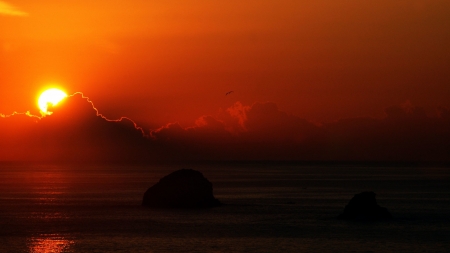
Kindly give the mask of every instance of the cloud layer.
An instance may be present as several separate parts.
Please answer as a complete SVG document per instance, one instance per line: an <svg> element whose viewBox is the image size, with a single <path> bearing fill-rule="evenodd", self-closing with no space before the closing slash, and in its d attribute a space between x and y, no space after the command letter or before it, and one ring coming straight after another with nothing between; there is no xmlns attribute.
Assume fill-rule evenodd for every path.
<svg viewBox="0 0 450 253"><path fill-rule="evenodd" d="M89 99L77 92L52 109L52 115L41 118L27 114L2 115L0 122L1 153L0 160L59 161L175 161L198 160L292 160L315 161L377 161L450 162L450 111L445 108L438 108L434 116L427 115L424 109L407 103L387 108L383 119L366 118L352 118L319 125L279 110L275 103L269 102L244 105L239 102L214 116L206 115L199 117L194 126L184 127L177 123L170 123L157 129L145 130L138 127L131 119L125 118L110 120L100 114Z"/></svg>
<svg viewBox="0 0 450 253"><path fill-rule="evenodd" d="M0 1L0 15L17 16L28 16L28 13L22 11L16 7L3 1Z"/></svg>

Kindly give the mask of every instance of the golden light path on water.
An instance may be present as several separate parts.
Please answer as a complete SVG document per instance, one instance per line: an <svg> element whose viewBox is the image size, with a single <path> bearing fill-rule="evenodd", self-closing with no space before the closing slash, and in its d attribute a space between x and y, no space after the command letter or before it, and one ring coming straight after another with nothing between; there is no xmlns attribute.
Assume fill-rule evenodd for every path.
<svg viewBox="0 0 450 253"><path fill-rule="evenodd" d="M74 242L73 240L69 240L58 234L44 234L39 237L33 237L29 240L29 244L28 248L30 253L55 253L70 252L70 249Z"/></svg>
<svg viewBox="0 0 450 253"><path fill-rule="evenodd" d="M37 169L33 171L25 171L28 178L27 183L30 187L29 191L33 193L39 206L51 206L55 203L61 203L62 200L67 193L67 187L70 183L68 171L63 170L58 166L46 166L45 169ZM73 246L76 242L72 238L68 238L67 235L51 231L37 233L27 238L27 249L29 253L62 253L73 252ZM37 210L32 212L29 217L33 220L36 220L48 222L54 222L58 220L67 218L67 215L63 212L55 210Z"/></svg>

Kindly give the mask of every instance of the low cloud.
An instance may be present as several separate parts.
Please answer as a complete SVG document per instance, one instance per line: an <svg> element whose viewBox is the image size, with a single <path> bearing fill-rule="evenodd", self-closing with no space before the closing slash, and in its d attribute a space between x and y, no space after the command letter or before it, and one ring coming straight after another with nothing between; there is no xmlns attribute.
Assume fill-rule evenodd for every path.
<svg viewBox="0 0 450 253"><path fill-rule="evenodd" d="M41 118L29 115L20 114L5 116L0 120L0 136L2 140L0 144L1 149L0 160L34 160L57 161L85 161L108 160L139 160L146 156L146 140L141 129L135 127L135 123L127 118L115 120L109 120L100 115L91 102L79 92L63 100L57 107L51 108L54 114Z"/></svg>
<svg viewBox="0 0 450 253"><path fill-rule="evenodd" d="M446 113L448 111L444 108L440 109L442 113L437 116L429 116L422 107L413 106L409 101L401 105L388 107L385 111L386 115L383 119L363 118L344 119L328 124L323 125L327 135L326 142L327 150L323 153L328 153L328 156L333 159L351 160L392 161L415 161L419 162L434 161L450 161L450 122Z"/></svg>
<svg viewBox="0 0 450 253"><path fill-rule="evenodd" d="M53 114L42 118L27 114L0 115L0 160L90 161L175 161L198 160L289 160L324 161L450 161L450 111L446 108L440 108L430 117L422 107L413 106L410 102L386 108L386 116L382 118L351 118L318 125L296 116L281 111L275 103L269 102L244 105L238 102L226 110L222 110L216 115L205 115L198 118L193 126L186 127L176 123L170 123L157 129L145 130L139 127L130 119L124 117L116 120L110 120L100 114L91 101L80 93L76 93L52 108Z"/></svg>
<svg viewBox="0 0 450 253"><path fill-rule="evenodd" d="M17 16L22 16L20 17L28 16L29 14L25 12L10 4L3 1L0 1L0 15Z"/></svg>
<svg viewBox="0 0 450 253"><path fill-rule="evenodd" d="M151 132L152 138L164 144L176 153L200 159L212 157L216 159L291 160L324 161L415 161L419 162L434 161L450 161L450 114L448 109L440 107L434 117L428 116L423 108L414 106L408 101L401 105L388 107L384 118L355 118L343 119L329 123L324 123L319 126L301 118L279 110L276 104L271 102L261 103L256 103L250 106L245 106L238 102L215 117L209 116L204 116L198 119L196 126L184 128L177 123L169 124Z"/></svg>

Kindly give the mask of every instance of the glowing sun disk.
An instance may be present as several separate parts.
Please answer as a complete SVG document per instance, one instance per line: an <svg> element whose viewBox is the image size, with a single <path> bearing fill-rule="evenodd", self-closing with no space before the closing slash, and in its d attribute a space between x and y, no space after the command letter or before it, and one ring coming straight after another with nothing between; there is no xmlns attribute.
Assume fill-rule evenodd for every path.
<svg viewBox="0 0 450 253"><path fill-rule="evenodd" d="M48 112L48 107L49 105L53 106L57 105L60 101L67 97L67 94L61 90L59 89L53 88L45 91L40 95L38 101L38 105L43 115L50 115L51 113L52 112Z"/></svg>

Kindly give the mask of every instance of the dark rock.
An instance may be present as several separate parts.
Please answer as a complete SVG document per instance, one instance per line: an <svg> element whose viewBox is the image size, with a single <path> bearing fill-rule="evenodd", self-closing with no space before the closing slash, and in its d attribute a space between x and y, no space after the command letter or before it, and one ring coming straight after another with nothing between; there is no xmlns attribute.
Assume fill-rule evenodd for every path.
<svg viewBox="0 0 450 253"><path fill-rule="evenodd" d="M145 192L142 204L143 206L163 208L205 208L218 206L222 203L213 196L212 183L205 178L201 172L190 169L181 169L170 174L164 177L157 183L151 187Z"/></svg>
<svg viewBox="0 0 450 253"><path fill-rule="evenodd" d="M376 194L373 192L361 192L363 193L356 194L345 207L344 212L338 216L339 219L350 220L375 221L378 220L388 220L392 218L392 216L387 209L378 205L375 198Z"/></svg>

